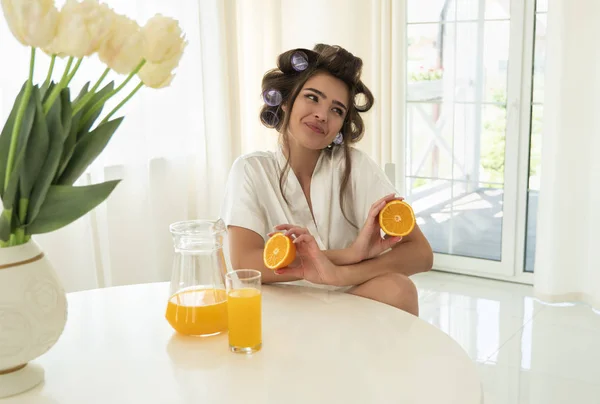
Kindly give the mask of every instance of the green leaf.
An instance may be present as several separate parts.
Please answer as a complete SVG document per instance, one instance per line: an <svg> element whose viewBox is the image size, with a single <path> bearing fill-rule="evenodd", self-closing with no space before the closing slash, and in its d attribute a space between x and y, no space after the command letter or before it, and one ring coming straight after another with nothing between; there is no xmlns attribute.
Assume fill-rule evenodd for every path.
<svg viewBox="0 0 600 404"><path fill-rule="evenodd" d="M77 142L75 149L66 169L59 179L58 184L67 185L72 185L83 173L87 168L100 154L104 149L110 140L112 136L122 122L124 118L122 117L107 122L98 126L95 130L87 134Z"/></svg>
<svg viewBox="0 0 600 404"><path fill-rule="evenodd" d="M8 217L7 211L2 211L0 215L0 240L5 242L9 240L11 232L11 220L10 220L12 216Z"/></svg>
<svg viewBox="0 0 600 404"><path fill-rule="evenodd" d="M52 91L55 86L55 84L52 80L48 85L44 84L40 89L40 93L42 101L42 103L44 103L52 92Z"/></svg>
<svg viewBox="0 0 600 404"><path fill-rule="evenodd" d="M5 177L12 134L12 132L17 114L19 105L23 96L26 84L25 82L16 98L11 112L6 122L0 135L0 197L4 197Z"/></svg>
<svg viewBox="0 0 600 404"><path fill-rule="evenodd" d="M79 121L81 117L81 111L71 118L70 127L70 131L64 143L63 150L58 169L55 176L54 183L57 183L60 177L64 172L73 154L76 145L77 137L77 132Z"/></svg>
<svg viewBox="0 0 600 404"><path fill-rule="evenodd" d="M72 108L73 104L70 101L70 95L68 87L61 92L62 115L62 125L64 129L64 141L63 148L60 160L55 173L53 183L57 182L64 170L73 153L77 136L77 132L80 113L79 113L72 117ZM88 82L80 94L80 97L87 90Z"/></svg>
<svg viewBox="0 0 600 404"><path fill-rule="evenodd" d="M46 120L49 136L49 147L42 168L31 193L27 218L26 223L31 223L36 217L40 210L52 181L55 177L63 150L64 137L61 119L62 113L62 102L55 102L47 113Z"/></svg>
<svg viewBox="0 0 600 404"><path fill-rule="evenodd" d="M39 90L36 85L32 91L32 97L36 106L36 111L33 125L25 153L25 163L22 168L20 180L19 184L20 188L20 197L28 199L32 189L45 160L48 151L49 143L49 135Z"/></svg>
<svg viewBox="0 0 600 404"><path fill-rule="evenodd" d="M26 234L41 234L57 230L73 222L93 209L105 200L121 180L116 180L97 184L77 187L64 185L52 185L49 190L44 202L36 219L30 224L26 226Z"/></svg>
<svg viewBox="0 0 600 404"><path fill-rule="evenodd" d="M80 91L80 92L76 98L73 102L73 105L76 105L89 91L90 82L87 82L82 88Z"/></svg>
<svg viewBox="0 0 600 404"><path fill-rule="evenodd" d="M72 117L72 107L70 99L70 88L66 88L61 91L60 97L61 103L61 119L63 130L63 140L66 140L70 132Z"/></svg>
<svg viewBox="0 0 600 404"><path fill-rule="evenodd" d="M104 87L93 96L80 111L83 114L80 116L84 117L86 114L97 102L114 89L114 81L112 81ZM80 120L79 127L77 134L77 140L81 139L85 135L86 135L96 120L100 115L104 107L102 104L102 108L99 108L85 123Z"/></svg>
<svg viewBox="0 0 600 404"><path fill-rule="evenodd" d="M54 177L54 183L59 179L72 155L74 149L77 136L77 132L80 113L79 113L72 117L72 105L70 101L69 89L65 89L61 94L62 114L62 126L63 124L65 138L62 152L59 164Z"/></svg>
<svg viewBox="0 0 600 404"><path fill-rule="evenodd" d="M25 161L26 148L32 128L36 110L35 99L32 92L25 110L18 137L18 141L16 155L8 184L6 185L6 189L3 198L3 205L5 209L11 209L16 201L16 196L15 194L17 190L23 165Z"/></svg>

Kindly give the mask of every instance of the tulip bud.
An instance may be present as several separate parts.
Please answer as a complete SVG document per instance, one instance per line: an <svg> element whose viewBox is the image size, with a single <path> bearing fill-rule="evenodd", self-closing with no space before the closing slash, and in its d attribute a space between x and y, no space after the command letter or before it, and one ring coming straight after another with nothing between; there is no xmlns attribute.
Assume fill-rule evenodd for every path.
<svg viewBox="0 0 600 404"><path fill-rule="evenodd" d="M144 84L149 87L157 89L169 86L174 77L173 70L177 67L182 56L185 45L185 43L182 43L181 50L172 59L166 60L160 63L147 63L143 66L138 75Z"/></svg>
<svg viewBox="0 0 600 404"><path fill-rule="evenodd" d="M38 48L42 48L48 45L54 38L56 34L59 14L53 0L2 0L2 7L5 18L12 33L19 42L26 46Z"/></svg>
<svg viewBox="0 0 600 404"><path fill-rule="evenodd" d="M142 29L142 33L144 37L144 57L148 63L159 63L176 58L178 53L182 51L182 44L185 42L182 31L176 20L157 14L149 20Z"/></svg>
<svg viewBox="0 0 600 404"><path fill-rule="evenodd" d="M134 21L122 15L117 15L114 20L110 34L102 44L98 53L100 60L113 70L121 74L130 74L143 59L143 39L140 26Z"/></svg>
<svg viewBox="0 0 600 404"><path fill-rule="evenodd" d="M97 51L110 33L114 18L116 14L107 6L103 4L99 4L97 0L85 0L81 2L74 0L68 0L60 12L57 34L53 42L43 49L48 54L56 54L60 56L71 56L77 58L89 56Z"/></svg>

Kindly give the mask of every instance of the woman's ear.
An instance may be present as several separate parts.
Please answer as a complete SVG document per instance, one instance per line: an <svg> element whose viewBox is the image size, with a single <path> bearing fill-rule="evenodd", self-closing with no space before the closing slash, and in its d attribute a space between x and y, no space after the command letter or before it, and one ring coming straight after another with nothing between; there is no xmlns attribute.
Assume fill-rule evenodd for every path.
<svg viewBox="0 0 600 404"><path fill-rule="evenodd" d="M281 106L281 109L285 112L287 112L287 106L284 102Z"/></svg>

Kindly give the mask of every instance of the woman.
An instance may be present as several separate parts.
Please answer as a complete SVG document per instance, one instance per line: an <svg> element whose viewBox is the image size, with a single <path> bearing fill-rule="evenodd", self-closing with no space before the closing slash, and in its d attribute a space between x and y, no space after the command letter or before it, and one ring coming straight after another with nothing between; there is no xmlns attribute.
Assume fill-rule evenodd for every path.
<svg viewBox="0 0 600 404"><path fill-rule="evenodd" d="M266 73L262 83L264 104L260 116L262 123L277 130L280 136L278 152L257 152L239 157L233 165L228 180L222 216L229 229L230 258L233 269L250 268L261 270L263 283L300 281L305 284L336 289L385 303L418 316L418 295L415 287L408 276L431 269L433 257L431 248L418 226L405 238L382 238L377 218L380 210L395 197L396 191L383 172L367 155L350 146L360 140L365 130L360 113L368 111L374 102L371 92L360 80L362 60L338 46L318 45L313 50L297 49L282 53L278 59L278 67ZM263 266L263 251L265 242L275 231L283 231L294 239L297 249L297 260L288 267L274 272Z"/></svg>

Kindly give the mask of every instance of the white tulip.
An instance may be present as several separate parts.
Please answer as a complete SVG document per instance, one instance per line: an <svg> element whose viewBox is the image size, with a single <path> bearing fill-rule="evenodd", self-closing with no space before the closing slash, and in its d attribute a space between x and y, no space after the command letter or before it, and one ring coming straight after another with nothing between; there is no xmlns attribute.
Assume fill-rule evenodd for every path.
<svg viewBox="0 0 600 404"><path fill-rule="evenodd" d="M142 29L142 33L144 37L144 57L148 63L161 63L176 58L178 53L181 52L182 45L185 41L182 31L178 24L177 20L157 14L149 20Z"/></svg>
<svg viewBox="0 0 600 404"><path fill-rule="evenodd" d="M97 0L84 0L81 2L74 0L68 0L60 12L58 28L56 36L53 42L43 49L47 54L56 54L60 56L71 56L77 58L89 56L97 51L110 33L114 18L116 14L105 4L99 4Z"/></svg>
<svg viewBox="0 0 600 404"><path fill-rule="evenodd" d="M42 48L49 44L54 38L56 34L59 13L52 0L2 0L2 6L5 18L12 33L19 42L26 46Z"/></svg>
<svg viewBox="0 0 600 404"><path fill-rule="evenodd" d="M99 59L113 70L121 74L130 74L143 59L143 38L140 26L134 21L122 15L117 15L114 20L111 32L101 46L98 52Z"/></svg>
<svg viewBox="0 0 600 404"><path fill-rule="evenodd" d="M173 71L178 65L183 53L186 43L182 43L179 50L173 58L164 61L160 63L150 63L146 62L138 74L139 77L146 86L157 89L167 87L172 81L174 77Z"/></svg>

